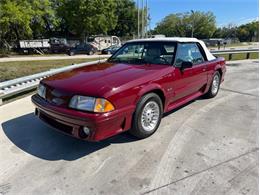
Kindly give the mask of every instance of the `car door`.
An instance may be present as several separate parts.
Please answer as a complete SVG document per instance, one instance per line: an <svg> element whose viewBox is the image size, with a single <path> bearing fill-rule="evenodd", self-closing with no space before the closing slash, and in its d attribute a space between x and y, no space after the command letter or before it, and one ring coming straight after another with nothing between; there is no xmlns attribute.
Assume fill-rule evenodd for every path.
<svg viewBox="0 0 260 195"><path fill-rule="evenodd" d="M192 68L192 78L191 87L193 92L195 92L202 91L206 85L207 81L207 64L206 57L202 48L199 44L200 43L190 43L189 46L190 49L189 50L191 58L191 61L193 65Z"/></svg>
<svg viewBox="0 0 260 195"><path fill-rule="evenodd" d="M92 46L90 44L86 44L85 46L84 53L86 54L90 54L88 53L92 50Z"/></svg>
<svg viewBox="0 0 260 195"><path fill-rule="evenodd" d="M80 54L84 54L85 52L85 50L86 44L80 44L78 48L78 53Z"/></svg>
<svg viewBox="0 0 260 195"><path fill-rule="evenodd" d="M207 64L203 55L197 43L178 43L177 51L176 53L174 65L174 76L173 89L175 93L174 94L173 101L175 101L185 97L193 94L197 92L206 84L207 80ZM192 67L188 68L182 69L181 66L183 62L192 62Z"/></svg>
<svg viewBox="0 0 260 195"><path fill-rule="evenodd" d="M88 54L89 52L89 45L88 44L84 44L83 51L82 49L82 54Z"/></svg>

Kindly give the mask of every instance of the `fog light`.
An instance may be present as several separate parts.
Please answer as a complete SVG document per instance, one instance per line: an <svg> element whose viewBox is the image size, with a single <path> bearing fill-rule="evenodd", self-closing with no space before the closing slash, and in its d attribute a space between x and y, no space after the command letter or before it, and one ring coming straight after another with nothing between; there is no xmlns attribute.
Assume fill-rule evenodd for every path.
<svg viewBox="0 0 260 195"><path fill-rule="evenodd" d="M90 129L87 127L83 127L83 132L87 135L91 134L90 133Z"/></svg>
<svg viewBox="0 0 260 195"><path fill-rule="evenodd" d="M79 130L78 134L80 138L84 139L88 137L90 134L90 129L87 127L81 127Z"/></svg>

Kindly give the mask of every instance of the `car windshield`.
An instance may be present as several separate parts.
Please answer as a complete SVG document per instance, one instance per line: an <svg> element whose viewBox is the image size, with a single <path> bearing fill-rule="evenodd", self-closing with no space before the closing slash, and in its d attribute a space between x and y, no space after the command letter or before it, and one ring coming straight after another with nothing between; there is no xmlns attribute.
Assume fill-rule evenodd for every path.
<svg viewBox="0 0 260 195"><path fill-rule="evenodd" d="M173 55L175 51L176 46L176 42L157 42L153 41L155 42L137 42L127 43L117 51L114 55L110 57L108 61L111 62L129 63L134 64L142 64L146 63L151 64L161 64L168 65L172 64L173 59Z"/></svg>

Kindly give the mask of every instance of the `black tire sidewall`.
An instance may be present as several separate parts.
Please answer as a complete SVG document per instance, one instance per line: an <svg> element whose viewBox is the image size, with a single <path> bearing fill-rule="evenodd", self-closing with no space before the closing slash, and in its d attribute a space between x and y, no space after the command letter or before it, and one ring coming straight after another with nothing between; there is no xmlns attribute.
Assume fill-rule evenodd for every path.
<svg viewBox="0 0 260 195"><path fill-rule="evenodd" d="M134 114L132 128L130 132L132 131L133 132L131 133L140 138L145 138L153 134L158 128L160 124L163 112L163 107L162 102L160 98L157 94L153 93L149 93L141 98L137 105L136 110ZM146 104L151 101L155 101L158 104L160 111L159 119L157 124L153 130L151 131L147 131L143 129L141 122L141 118L142 112Z"/></svg>
<svg viewBox="0 0 260 195"><path fill-rule="evenodd" d="M216 96L218 94L220 86L221 80L221 76L219 72L217 71L216 71L213 76L212 79L212 80L208 93L208 97L212 98ZM212 92L212 87L214 79L214 78L217 74L219 78L219 83L217 92L214 94Z"/></svg>

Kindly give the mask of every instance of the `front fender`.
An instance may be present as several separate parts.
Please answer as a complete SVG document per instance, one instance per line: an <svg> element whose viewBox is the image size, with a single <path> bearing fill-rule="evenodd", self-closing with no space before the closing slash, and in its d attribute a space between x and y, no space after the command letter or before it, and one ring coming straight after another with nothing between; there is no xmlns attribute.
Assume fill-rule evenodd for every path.
<svg viewBox="0 0 260 195"><path fill-rule="evenodd" d="M141 98L143 96L148 93L156 90L160 90L163 94L165 98L166 97L166 93L165 91L159 84L153 83L154 84L145 85L141 86L141 89L137 94L135 101L134 100L135 106Z"/></svg>

